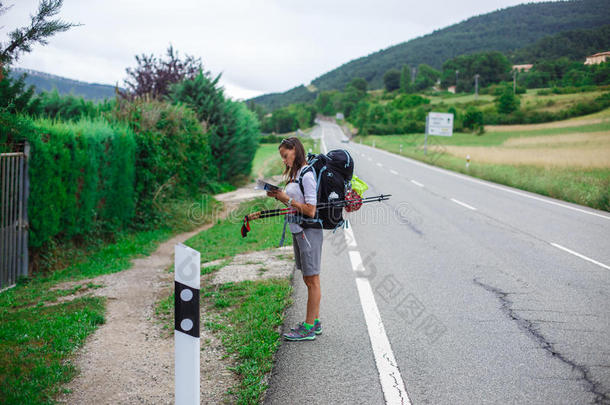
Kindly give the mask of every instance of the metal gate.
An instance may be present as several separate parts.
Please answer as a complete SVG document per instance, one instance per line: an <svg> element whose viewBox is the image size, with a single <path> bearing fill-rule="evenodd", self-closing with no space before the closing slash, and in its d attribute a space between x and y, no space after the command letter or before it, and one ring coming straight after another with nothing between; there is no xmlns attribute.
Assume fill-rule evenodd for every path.
<svg viewBox="0 0 610 405"><path fill-rule="evenodd" d="M29 151L29 144L25 143L17 145L21 152L0 153L0 291L15 284L19 276L28 276L28 226L27 205L29 190L28 163Z"/></svg>

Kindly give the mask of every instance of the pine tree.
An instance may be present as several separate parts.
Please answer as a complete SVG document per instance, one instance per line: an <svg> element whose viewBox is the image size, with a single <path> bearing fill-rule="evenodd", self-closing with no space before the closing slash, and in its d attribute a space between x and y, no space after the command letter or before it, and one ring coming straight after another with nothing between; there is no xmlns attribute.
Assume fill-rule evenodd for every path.
<svg viewBox="0 0 610 405"><path fill-rule="evenodd" d="M31 52L33 44L39 43L44 45L48 43L47 38L52 36L59 32L63 32L80 25L65 22L59 19L49 20L59 13L64 0L41 0L36 14L31 17L31 22L29 26L15 29L8 34L9 39L9 43L0 43L0 65L9 65L14 61L18 60L20 53L27 53ZM3 5L3 1L0 1L0 15L5 13L11 8Z"/></svg>
<svg viewBox="0 0 610 405"><path fill-rule="evenodd" d="M405 64L402 68L401 72L400 81L400 88L401 92L406 93L410 93L411 91L411 70L409 66Z"/></svg>

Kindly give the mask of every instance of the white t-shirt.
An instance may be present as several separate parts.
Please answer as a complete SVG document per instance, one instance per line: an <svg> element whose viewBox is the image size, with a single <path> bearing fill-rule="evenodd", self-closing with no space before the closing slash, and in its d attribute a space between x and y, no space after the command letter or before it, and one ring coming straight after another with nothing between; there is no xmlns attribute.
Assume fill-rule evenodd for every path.
<svg viewBox="0 0 610 405"><path fill-rule="evenodd" d="M315 206L317 203L317 182L312 171L308 171L303 178L303 182L304 196L298 184L298 179L302 170L306 166L302 166L298 171L295 178L295 181L287 184L285 190L287 195L297 202L310 204ZM304 229L298 224L288 223L291 233L299 233Z"/></svg>

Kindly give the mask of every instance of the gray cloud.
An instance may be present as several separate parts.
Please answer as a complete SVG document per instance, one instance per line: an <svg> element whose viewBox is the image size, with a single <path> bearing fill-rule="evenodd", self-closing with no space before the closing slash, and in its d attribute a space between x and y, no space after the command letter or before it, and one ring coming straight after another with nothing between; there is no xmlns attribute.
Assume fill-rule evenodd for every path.
<svg viewBox="0 0 610 405"><path fill-rule="evenodd" d="M308 2L227 0L219 1L180 0L171 2L156 0L65 0L61 18L84 25L51 38L47 46L37 46L31 54L24 55L16 65L85 81L113 84L125 80L125 68L135 64L134 55L144 53L162 54L170 43L181 53L201 57L206 68L215 74L222 73L222 82L228 94L236 98L245 98L264 93L282 91L309 82L320 75L348 61L463 20L471 16L518 4L519 0L465 0L458 2L431 0L426 2L389 0L373 2L339 0L331 1L312 0ZM28 14L35 12L39 0L15 0L14 7L2 17L0 35L3 41L11 28L28 24Z"/></svg>

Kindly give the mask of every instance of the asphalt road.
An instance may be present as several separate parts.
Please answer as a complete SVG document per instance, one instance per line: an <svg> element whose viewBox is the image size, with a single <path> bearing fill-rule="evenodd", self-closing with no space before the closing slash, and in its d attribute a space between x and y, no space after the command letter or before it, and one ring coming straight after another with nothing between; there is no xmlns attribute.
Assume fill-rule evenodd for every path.
<svg viewBox="0 0 610 405"><path fill-rule="evenodd" d="M325 231L321 274L323 334L311 342L284 342L278 351L265 401L270 404L306 402L324 404L344 403L481 404L571 404L610 403L610 214L456 174L360 144L340 142L342 134L337 125L324 122L314 130L314 136L323 137L328 150L342 148L349 150L355 161L355 173L371 186L365 195L392 194L391 200L364 206L357 212L348 214L350 230ZM289 309L284 327L288 329L304 319L307 290L295 272L294 304Z"/></svg>

